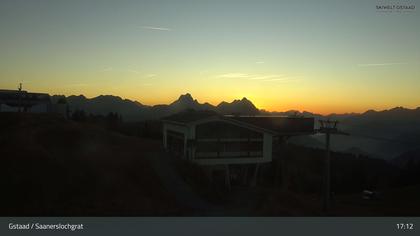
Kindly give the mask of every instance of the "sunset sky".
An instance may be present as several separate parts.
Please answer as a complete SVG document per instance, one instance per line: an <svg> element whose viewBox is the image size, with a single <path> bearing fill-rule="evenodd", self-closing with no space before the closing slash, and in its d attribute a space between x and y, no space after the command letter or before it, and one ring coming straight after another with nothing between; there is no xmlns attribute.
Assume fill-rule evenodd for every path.
<svg viewBox="0 0 420 236"><path fill-rule="evenodd" d="M304 1L224 0L192 1L180 0L120 1L92 0L42 1L0 0L0 89L15 89L21 81L26 90L54 94L97 96L103 94L111 94L138 101L149 105L172 102L182 94L189 92L201 102L217 103L246 97L261 109L282 111L291 109L304 110L320 113L362 112L369 109L386 109L398 106L413 108L420 106L420 12L418 3L415 10L406 12L379 12L375 5L392 3L387 1ZM417 1L399 1L411 5Z"/></svg>

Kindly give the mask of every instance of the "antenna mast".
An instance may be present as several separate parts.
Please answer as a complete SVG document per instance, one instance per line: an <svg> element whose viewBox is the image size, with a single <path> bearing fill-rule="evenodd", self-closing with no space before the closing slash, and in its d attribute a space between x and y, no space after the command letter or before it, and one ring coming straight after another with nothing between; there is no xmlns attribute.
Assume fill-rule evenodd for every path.
<svg viewBox="0 0 420 236"><path fill-rule="evenodd" d="M19 103L18 108L18 112L21 112L22 110L22 83L19 83L18 92L18 105Z"/></svg>

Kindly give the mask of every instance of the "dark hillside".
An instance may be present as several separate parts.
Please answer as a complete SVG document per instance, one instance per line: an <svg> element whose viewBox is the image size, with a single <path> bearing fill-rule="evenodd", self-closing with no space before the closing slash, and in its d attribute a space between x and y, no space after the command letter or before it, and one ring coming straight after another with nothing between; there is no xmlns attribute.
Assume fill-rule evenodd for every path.
<svg viewBox="0 0 420 236"><path fill-rule="evenodd" d="M128 137L94 126L84 123L78 123L66 120L58 116L45 114L3 113L0 116L0 183L2 190L0 197L0 214L4 216L80 216L111 215L115 216L130 215L160 215L177 214L178 208L162 187L144 155L151 149L159 149L161 144L157 141Z"/></svg>

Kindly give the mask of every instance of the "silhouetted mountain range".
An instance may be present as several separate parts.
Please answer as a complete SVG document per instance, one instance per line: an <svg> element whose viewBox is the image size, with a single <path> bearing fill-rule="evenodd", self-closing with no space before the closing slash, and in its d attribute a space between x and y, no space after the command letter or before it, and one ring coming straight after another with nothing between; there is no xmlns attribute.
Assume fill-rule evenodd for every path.
<svg viewBox="0 0 420 236"><path fill-rule="evenodd" d="M245 97L240 100L235 100L230 103L224 101L216 106L206 103L200 103L188 93L183 95L182 95L175 101L169 104L165 104L150 106L144 105L136 101L132 101L127 99L123 99L117 96L107 95L103 95L89 99L82 95L76 96L73 95L66 98L71 110L83 110L89 114L105 115L110 112L117 112L122 115L125 121L136 121L150 119L157 119L189 109L198 110L209 110L217 112L220 114L231 114L252 115L256 115L260 113L259 109L255 107L255 105ZM57 102L59 98L64 98L64 95L55 95L51 97L53 102Z"/></svg>
<svg viewBox="0 0 420 236"><path fill-rule="evenodd" d="M414 109L408 109L400 107L397 107L389 110L379 111L370 110L362 114L349 117L342 119L340 127L344 130L352 134L350 137L341 137L336 141L348 144L357 140L356 144L365 151L390 158L400 155L402 153L420 146L420 108ZM363 142L359 141L361 136L363 138Z"/></svg>
<svg viewBox="0 0 420 236"><path fill-rule="evenodd" d="M66 98L69 105L72 110L83 110L89 113L96 114L106 114L110 112L117 112L123 115L126 115L134 113L139 109L146 107L138 102L129 100L127 99L123 99L117 96L107 95L103 95L89 99L82 95L77 96L70 96ZM52 99L54 100L55 95Z"/></svg>
<svg viewBox="0 0 420 236"><path fill-rule="evenodd" d="M180 96L176 101L169 104L154 105L152 106L142 104L136 101L121 98L117 96L103 95L92 98L87 98L82 95L65 97L70 107L71 111L80 110L84 110L86 113L106 115L110 112L117 112L122 115L124 121L137 121L153 119L157 119L189 109L196 110L205 110L214 111L220 114L261 115L279 115L313 117L317 119L330 119L339 120L339 128L343 131L350 133L350 136L334 135L332 143L332 149L338 151L361 153L382 158L391 159L420 146L420 107L416 109L410 109L399 107L388 110L379 111L369 110L363 113L332 114L325 116L305 111L301 112L294 110L282 112L269 112L264 110L260 110L249 100L245 97L239 100L235 100L231 102L222 102L216 106L208 103L201 103L188 93ZM323 148L324 138L321 134L312 136L293 139L297 144ZM53 102L65 96L60 95L52 96ZM319 126L316 122L316 128Z"/></svg>
<svg viewBox="0 0 420 236"><path fill-rule="evenodd" d="M420 107L415 109L409 109L401 107L397 107L392 109L380 111L371 110L357 115L357 113L340 115L335 114L324 117L320 116L314 116L318 118L327 118L339 120L339 129L351 134L347 136L341 135L334 135L332 142L332 149L338 151L351 152L355 154L367 154L374 157L389 159L394 158L404 153L413 153L409 151L420 147ZM311 138L314 139L306 142L312 146L315 144L324 142L324 136L320 135L316 135Z"/></svg>

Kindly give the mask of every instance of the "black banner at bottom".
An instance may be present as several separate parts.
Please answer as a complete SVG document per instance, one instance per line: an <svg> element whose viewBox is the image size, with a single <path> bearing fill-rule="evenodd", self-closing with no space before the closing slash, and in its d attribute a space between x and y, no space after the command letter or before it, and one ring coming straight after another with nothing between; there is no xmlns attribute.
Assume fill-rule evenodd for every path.
<svg viewBox="0 0 420 236"><path fill-rule="evenodd" d="M86 235L130 235L153 236L217 236L228 235L253 236L306 235L354 235L419 235L420 217L294 217L177 217L1 217L0 222L0 235Z"/></svg>

